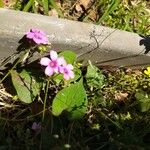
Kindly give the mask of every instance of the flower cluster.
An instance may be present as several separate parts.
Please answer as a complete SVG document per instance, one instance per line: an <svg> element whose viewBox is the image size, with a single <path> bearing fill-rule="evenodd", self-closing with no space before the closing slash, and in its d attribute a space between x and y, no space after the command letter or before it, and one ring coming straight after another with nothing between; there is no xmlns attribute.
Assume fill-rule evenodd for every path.
<svg viewBox="0 0 150 150"><path fill-rule="evenodd" d="M73 66L71 64L67 64L64 58L62 57L58 57L58 56L57 52L52 50L51 52L50 50L50 58L45 57L41 58L40 63L41 65L46 66L45 73L47 76L51 76L55 73L58 73L63 74L65 80L69 80L70 78L74 78L74 74L72 70L73 70Z"/></svg>
<svg viewBox="0 0 150 150"><path fill-rule="evenodd" d="M31 29L30 31L26 33L26 38L31 39L29 40L34 40L32 41L39 45L40 44L48 44L48 39L45 33L42 31L38 29Z"/></svg>

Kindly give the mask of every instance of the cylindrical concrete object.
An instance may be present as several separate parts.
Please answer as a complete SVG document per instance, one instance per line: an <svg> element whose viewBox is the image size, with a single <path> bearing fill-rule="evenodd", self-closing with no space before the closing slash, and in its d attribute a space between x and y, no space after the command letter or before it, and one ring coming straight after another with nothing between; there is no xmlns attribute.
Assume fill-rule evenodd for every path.
<svg viewBox="0 0 150 150"><path fill-rule="evenodd" d="M18 45L18 41L22 38L24 34L32 28L37 28L43 30L48 36L49 40L52 44L52 49L59 50L64 50L69 49L74 51L78 54L79 58L84 60L85 63L88 60L90 60L94 63L101 65L124 66L135 66L150 65L150 53L148 48L150 48L150 42L148 43L149 38L143 38L137 34L119 30L101 26L100 25L96 25L84 23L51 17L17 11L4 9L0 9L0 64L3 59L11 55L15 52ZM34 56L33 61L41 56ZM147 52L147 54L144 53Z"/></svg>

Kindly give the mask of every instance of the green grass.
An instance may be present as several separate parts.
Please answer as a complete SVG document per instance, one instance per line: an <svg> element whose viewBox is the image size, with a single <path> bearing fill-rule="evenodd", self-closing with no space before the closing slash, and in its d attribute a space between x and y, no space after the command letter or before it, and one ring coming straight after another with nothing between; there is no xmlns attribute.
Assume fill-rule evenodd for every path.
<svg viewBox="0 0 150 150"><path fill-rule="evenodd" d="M143 0L144 1L139 1L138 3L135 1L126 3L122 1L118 1L118 0L116 1L112 1L111 3L104 7L105 2L104 2L99 5L99 9L103 8L102 9L103 15L98 19L98 23L101 24L115 28L116 28L129 31L134 32L141 34L146 34L147 36L150 32L150 26L149 28L150 21L149 17L150 13L150 9L148 6L148 2Z"/></svg>

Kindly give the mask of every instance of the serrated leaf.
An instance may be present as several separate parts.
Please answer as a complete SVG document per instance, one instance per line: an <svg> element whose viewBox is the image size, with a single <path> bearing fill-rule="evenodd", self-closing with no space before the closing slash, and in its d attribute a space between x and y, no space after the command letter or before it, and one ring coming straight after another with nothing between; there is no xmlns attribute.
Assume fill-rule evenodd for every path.
<svg viewBox="0 0 150 150"><path fill-rule="evenodd" d="M59 52L59 56L63 56L68 64L73 64L76 60L77 57L75 53L71 51L67 50L64 50L66 51L62 51L60 54Z"/></svg>
<svg viewBox="0 0 150 150"><path fill-rule="evenodd" d="M150 96L149 96L143 92L139 92L141 93L136 93L135 96L138 102L138 105L141 112L145 112L149 110L150 108Z"/></svg>
<svg viewBox="0 0 150 150"><path fill-rule="evenodd" d="M87 98L85 90L81 79L80 81L65 88L58 93L54 99L52 105L52 111L53 115L58 116L64 111L70 112L69 113L69 118L72 119L77 119L83 117L87 110Z"/></svg>
<svg viewBox="0 0 150 150"><path fill-rule="evenodd" d="M105 85L105 77L102 73L97 67L90 64L87 68L86 79L88 86L92 87L101 88Z"/></svg>
<svg viewBox="0 0 150 150"><path fill-rule="evenodd" d="M18 71L13 70L12 72L11 70L11 75L13 84L17 93L18 97L22 102L27 103L32 103L40 91L41 85L41 83L37 82L35 78L29 74L26 70L24 70L20 73L16 72Z"/></svg>

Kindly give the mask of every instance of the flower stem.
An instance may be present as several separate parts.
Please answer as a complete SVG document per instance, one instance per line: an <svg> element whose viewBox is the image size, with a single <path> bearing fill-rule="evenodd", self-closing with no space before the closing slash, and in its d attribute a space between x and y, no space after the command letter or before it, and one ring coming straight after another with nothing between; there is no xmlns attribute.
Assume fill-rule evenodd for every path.
<svg viewBox="0 0 150 150"><path fill-rule="evenodd" d="M43 123L45 115L46 107L46 103L48 94L48 90L50 81L48 78L46 89L44 101L43 111L42 120Z"/></svg>

